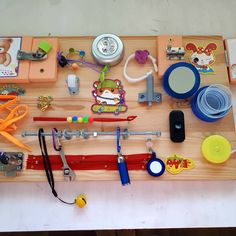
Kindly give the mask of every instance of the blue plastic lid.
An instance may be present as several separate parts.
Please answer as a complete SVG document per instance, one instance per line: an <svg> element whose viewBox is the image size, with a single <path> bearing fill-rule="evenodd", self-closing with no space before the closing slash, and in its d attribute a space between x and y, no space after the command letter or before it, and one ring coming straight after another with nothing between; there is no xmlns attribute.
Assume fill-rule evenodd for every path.
<svg viewBox="0 0 236 236"><path fill-rule="evenodd" d="M163 161L161 159L157 158L155 152L153 152L152 155L151 159L148 161L147 166L147 170L150 175L156 177L161 176L165 171L165 165Z"/></svg>
<svg viewBox="0 0 236 236"><path fill-rule="evenodd" d="M172 97L179 99L185 99L190 97L196 93L200 85L200 75L198 71L192 64L184 62L179 62L170 66L166 71L163 77L163 86L166 92Z"/></svg>

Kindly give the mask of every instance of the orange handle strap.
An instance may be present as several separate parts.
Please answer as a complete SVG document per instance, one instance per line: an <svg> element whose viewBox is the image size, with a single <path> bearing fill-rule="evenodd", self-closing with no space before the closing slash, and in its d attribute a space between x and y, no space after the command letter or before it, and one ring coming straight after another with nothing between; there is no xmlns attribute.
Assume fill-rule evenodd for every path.
<svg viewBox="0 0 236 236"><path fill-rule="evenodd" d="M17 102L17 96L9 95L0 95L0 100L7 100L9 101L0 106L0 110L4 109L4 108L10 111L10 112L6 118L4 119L0 119L0 134L8 140L17 146L30 152L32 151L30 147L24 144L16 138L9 133L9 132L14 131L16 130L16 126L15 123L20 120L24 118L28 113L28 106L24 105L17 105L15 108L11 109L10 110L9 106Z"/></svg>
<svg viewBox="0 0 236 236"><path fill-rule="evenodd" d="M0 100L3 101L8 101L0 106L0 110L5 109L3 108L8 109L9 109L8 106L10 106L12 104L16 103L17 99L17 96L13 95L0 95Z"/></svg>

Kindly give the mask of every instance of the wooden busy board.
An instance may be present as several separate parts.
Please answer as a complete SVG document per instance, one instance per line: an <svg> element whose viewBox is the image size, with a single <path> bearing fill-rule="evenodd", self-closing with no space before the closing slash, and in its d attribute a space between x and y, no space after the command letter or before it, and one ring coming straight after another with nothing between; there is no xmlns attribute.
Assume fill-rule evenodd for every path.
<svg viewBox="0 0 236 236"><path fill-rule="evenodd" d="M78 76L80 79L80 90L79 95L70 97L65 81L68 74L72 72L67 68L58 68L58 79L56 83L48 83L42 84L38 83L24 84L21 86L27 91L21 102L29 106L29 116L23 121L19 123L15 136L20 139L25 143L31 146L33 150L32 154L41 154L40 151L37 137L32 137L22 138L20 134L24 131L37 131L39 127L43 127L46 131L50 131L52 127L56 127L58 130L67 128L76 129L83 129L99 131L115 131L118 124L121 128L127 128L133 131L153 131L160 130L162 133L161 137L153 137L153 148L163 160L168 156L175 153L187 157L192 158L195 162L196 167L188 171L184 171L177 175L172 175L166 171L160 178L152 178L145 170L135 171L129 171L131 180L217 180L236 179L236 158L233 157L224 164L216 165L208 163L202 156L200 148L203 139L209 135L214 134L220 134L231 140L232 148L236 148L236 139L233 112L223 119L214 123L207 123L200 120L193 115L189 105L185 105L181 108L185 115L186 140L182 143L174 143L170 141L169 134L169 114L171 110L180 108L176 100L169 97L162 88L162 81L155 76L155 91L161 92L163 97L163 102L160 104L155 104L151 107L144 105L140 105L137 101L138 93L146 91L146 81L132 84L126 81L123 76L123 68L126 58L132 53L139 49L146 49L155 57L157 54L157 43L158 37L151 36L143 37L133 36L135 37L122 37L125 47L125 53L124 58L121 63L112 68L107 78L117 79L121 80L126 91L126 99L128 107L128 112L122 116L136 115L139 117L134 121L129 123L125 122L119 123L105 123L79 124L36 122L31 121L33 116L57 116L92 115L91 110L91 105L95 102L91 93L93 82L98 80L99 73L85 67L81 67L78 72ZM183 44L194 42L199 45L205 45L210 42L216 43L218 47L215 53L216 61L213 66L215 71L215 75L201 75L201 85L205 85L213 83L220 83L228 86L228 78L222 37L218 36L183 36ZM116 154L116 138L111 136L94 137L85 140L81 138L74 138L71 140L63 140L63 146L66 154ZM94 37L60 37L60 50L66 53L70 47L86 51L86 60L93 61L91 54L91 44ZM119 176L118 171L95 170L93 171L76 171L77 176L75 181L90 180L119 180ZM133 136L121 142L123 154L146 153L147 149L145 142L147 137L143 136ZM46 181L45 171L28 170L24 169L17 177L9 178L5 177L2 172L0 176L0 181ZM40 95L51 95L54 99L51 109L43 113L37 108L37 97ZM130 62L128 69L129 74L133 76L143 75L145 71L149 71L152 67L150 61L142 67L134 62ZM0 136L0 150L9 151L20 151L13 145ZM50 154L58 154L53 150L52 143L52 139L47 137L48 150ZM54 171L56 181L64 181L62 171ZM188 52L185 57L186 61L190 61ZM114 117L114 115L104 115L100 117Z"/></svg>

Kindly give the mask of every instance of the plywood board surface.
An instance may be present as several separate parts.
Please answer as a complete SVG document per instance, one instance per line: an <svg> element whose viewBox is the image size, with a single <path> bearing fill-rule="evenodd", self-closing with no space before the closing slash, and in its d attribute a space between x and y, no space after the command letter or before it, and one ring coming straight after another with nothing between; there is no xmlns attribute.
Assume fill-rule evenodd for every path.
<svg viewBox="0 0 236 236"><path fill-rule="evenodd" d="M117 126L134 131L153 131L160 130L162 133L161 137L152 137L153 141L153 148L157 153L160 158L164 160L168 156L175 153L191 158L195 161L196 167L189 171L184 171L179 174L174 176L167 172L160 178L154 178L148 175L147 171L130 171L131 180L147 180L151 181L170 180L213 180L236 179L236 158L233 157L223 165L214 165L207 162L202 156L200 148L204 138L212 134L221 134L230 140L233 148L236 148L236 140L233 116L233 111L223 119L214 123L208 123L201 121L193 115L188 103L181 104L167 95L162 87L162 81L155 75L155 91L161 92L163 97L163 102L160 104L155 104L151 107L144 105L140 105L137 101L138 93L146 91L146 82L144 81L134 84L127 82L123 76L123 68L126 58L137 49L146 49L155 57L157 53L157 48L156 48L158 37L122 37L125 47L125 52L124 59L116 66L111 68L107 78L117 79L121 80L126 91L126 100L128 107L128 112L121 116L138 115L136 120L129 123L123 122L118 124L112 123L108 124L96 123L91 124L41 123L32 121L32 116L59 116L88 115L99 116L91 113L91 105L95 102L91 92L94 81L98 80L99 74L96 72L86 67L81 67L78 72L78 76L80 80L80 91L78 96L70 96L68 92L65 80L68 74L72 73L71 69L58 68L58 79L56 83L35 83L21 86L27 90L26 95L22 99L22 103L29 105L30 112L28 117L18 124L18 128L14 135L33 148L32 154L40 154L40 151L37 137L32 137L22 138L20 134L24 131L37 131L38 127L43 127L46 131L50 131L54 127L61 129L70 128L74 130L83 129L99 131L115 131ZM71 140L63 140L63 146L66 154L82 155L91 154L116 154L116 138L111 136L104 136L88 139L74 138ZM216 61L213 66L215 71L215 75L205 75L201 76L201 85L205 85L213 83L220 83L228 86L228 79L225 61L223 42L222 37L218 36L184 36L183 41L185 45L189 42L194 42L197 44L206 44L209 42L215 42L218 47L215 53ZM185 115L186 140L182 143L171 143L169 136L169 112L174 109L182 109ZM60 40L60 50L66 54L71 47L80 50L86 50L86 60L93 61L91 54L91 44L94 37L62 37ZM119 176L118 171L112 171L98 170L96 171L76 171L77 176L76 181L85 180L119 180ZM127 140L121 141L123 154L129 154L142 153L147 152L145 141L148 137L142 136L132 137ZM15 178L6 178L2 172L0 176L0 181L46 181L46 177L44 171L24 170ZM142 75L147 71L153 68L150 62L141 66L134 62L130 62L128 69L129 75L134 76ZM41 95L49 95L53 96L52 108L43 113L37 108L37 97ZM0 150L7 151L20 151L0 136ZM50 154L58 154L53 150L52 143L52 139L47 137L48 149ZM56 181L63 181L62 171L54 171ZM101 117L115 117L111 114L109 115L101 115ZM189 52L186 56L186 61L189 62Z"/></svg>

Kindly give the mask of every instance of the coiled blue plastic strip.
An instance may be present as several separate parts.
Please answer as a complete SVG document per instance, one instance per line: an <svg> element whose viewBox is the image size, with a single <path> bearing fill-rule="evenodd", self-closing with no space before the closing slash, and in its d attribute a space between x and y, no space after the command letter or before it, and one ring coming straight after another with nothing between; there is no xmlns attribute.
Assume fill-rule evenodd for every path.
<svg viewBox="0 0 236 236"><path fill-rule="evenodd" d="M195 115L202 120L208 122L213 122L218 120L226 116L230 110L232 106L232 94L229 88L223 85L217 84L213 84L213 85L202 87L204 88L199 89L192 101L192 110Z"/></svg>

